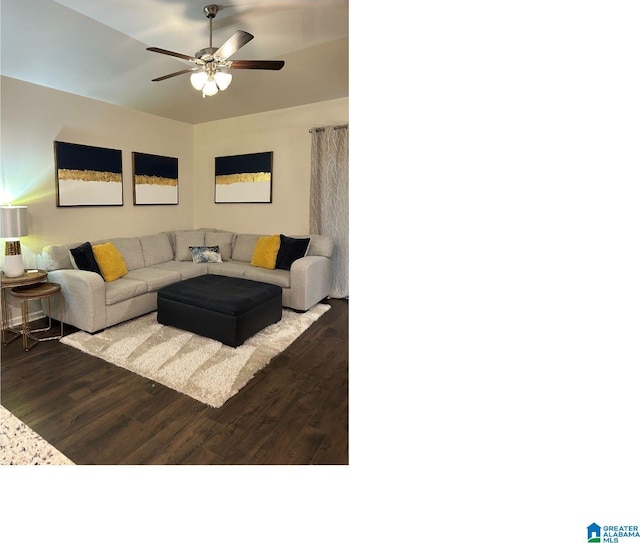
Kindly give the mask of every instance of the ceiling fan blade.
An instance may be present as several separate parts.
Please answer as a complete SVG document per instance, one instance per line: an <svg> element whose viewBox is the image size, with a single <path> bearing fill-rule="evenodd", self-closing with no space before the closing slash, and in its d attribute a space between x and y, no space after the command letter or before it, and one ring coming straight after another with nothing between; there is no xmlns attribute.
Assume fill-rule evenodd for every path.
<svg viewBox="0 0 640 543"><path fill-rule="evenodd" d="M190 72L194 71L198 68L189 68L176 72L163 76L162 76L151 80L154 82L160 81L176 76L184 74Z"/></svg>
<svg viewBox="0 0 640 543"><path fill-rule="evenodd" d="M199 62L195 57L175 52L155 47L150 47L146 50L167 55L179 58L193 62Z"/></svg>
<svg viewBox="0 0 640 543"><path fill-rule="evenodd" d="M247 43L255 37L253 35L242 30L238 30L215 52L215 56L221 59L226 59L233 54Z"/></svg>
<svg viewBox="0 0 640 543"><path fill-rule="evenodd" d="M231 62L230 68L235 69L250 69L273 70L279 70L283 68L285 62L281 60L236 60Z"/></svg>

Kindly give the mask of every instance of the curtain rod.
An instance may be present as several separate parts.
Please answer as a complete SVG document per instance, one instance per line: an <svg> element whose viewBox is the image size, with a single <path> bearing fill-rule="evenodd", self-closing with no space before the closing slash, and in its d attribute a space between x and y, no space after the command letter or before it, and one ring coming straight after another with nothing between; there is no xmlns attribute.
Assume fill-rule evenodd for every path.
<svg viewBox="0 0 640 543"><path fill-rule="evenodd" d="M348 128L348 124L342 124L344 125L339 125L331 127L316 127L309 129L309 133L317 132L321 132L325 131L326 128L333 128L334 130Z"/></svg>

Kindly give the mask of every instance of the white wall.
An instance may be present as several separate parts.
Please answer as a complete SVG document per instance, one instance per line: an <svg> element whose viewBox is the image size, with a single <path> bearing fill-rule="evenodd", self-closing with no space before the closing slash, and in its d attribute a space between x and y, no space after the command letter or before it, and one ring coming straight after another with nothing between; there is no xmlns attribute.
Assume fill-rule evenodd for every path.
<svg viewBox="0 0 640 543"><path fill-rule="evenodd" d="M196 198L194 204L195 223L197 227L212 227L239 232L265 234L280 233L292 235L309 233L309 212L311 141L309 128L348 123L348 97L330 101L195 125L195 139L194 170ZM214 203L215 157L246 154L273 151L272 204Z"/></svg>
<svg viewBox="0 0 640 543"><path fill-rule="evenodd" d="M166 119L2 76L0 89L1 107L0 203L28 205L29 236L21 240L26 267L35 267L35 254L49 243L84 241L112 237L153 233L165 230L193 227L194 180L193 169L194 130L192 125ZM56 207L54 145L55 140L123 150L123 206ZM133 205L132 156L133 151L177 157L179 165L179 205Z"/></svg>

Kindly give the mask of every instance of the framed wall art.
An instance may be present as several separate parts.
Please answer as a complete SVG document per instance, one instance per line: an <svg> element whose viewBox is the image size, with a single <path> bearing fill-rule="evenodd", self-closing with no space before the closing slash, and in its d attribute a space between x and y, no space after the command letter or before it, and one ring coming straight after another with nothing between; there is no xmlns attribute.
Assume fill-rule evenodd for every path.
<svg viewBox="0 0 640 543"><path fill-rule="evenodd" d="M119 150L55 141L54 146L56 182L56 202L58 207L77 206L123 206L122 152Z"/></svg>
<svg viewBox="0 0 640 543"><path fill-rule="evenodd" d="M133 171L134 205L147 205L178 204L178 159L170 157L134 152L133 157Z"/></svg>
<svg viewBox="0 0 640 543"><path fill-rule="evenodd" d="M259 153L220 157L215 157L215 178L214 203L272 203L272 173L273 151Z"/></svg>

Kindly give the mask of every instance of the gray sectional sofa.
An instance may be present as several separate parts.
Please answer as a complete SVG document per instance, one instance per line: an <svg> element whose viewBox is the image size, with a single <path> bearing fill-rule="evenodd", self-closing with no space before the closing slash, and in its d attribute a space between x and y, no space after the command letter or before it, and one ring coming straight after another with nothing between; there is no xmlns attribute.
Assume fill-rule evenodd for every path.
<svg viewBox="0 0 640 543"><path fill-rule="evenodd" d="M261 235L240 233L211 229L175 231L137 237L117 238L94 241L91 245L111 242L123 257L127 270L126 275L108 283L97 273L75 268L69 251L84 242L46 246L37 258L38 267L48 271L48 281L61 284L64 305L64 322L83 330L92 333L157 309L157 291L168 284L205 274L215 274L264 282L282 287L282 306L301 311L305 311L329 295L331 286L334 245L331 239L323 235L293 236L311 238L306 255L294 261L290 270L258 267L251 264L254 248ZM222 257L222 262L194 263L189 246L217 246ZM51 317L59 320L61 313L56 296L52 301Z"/></svg>

